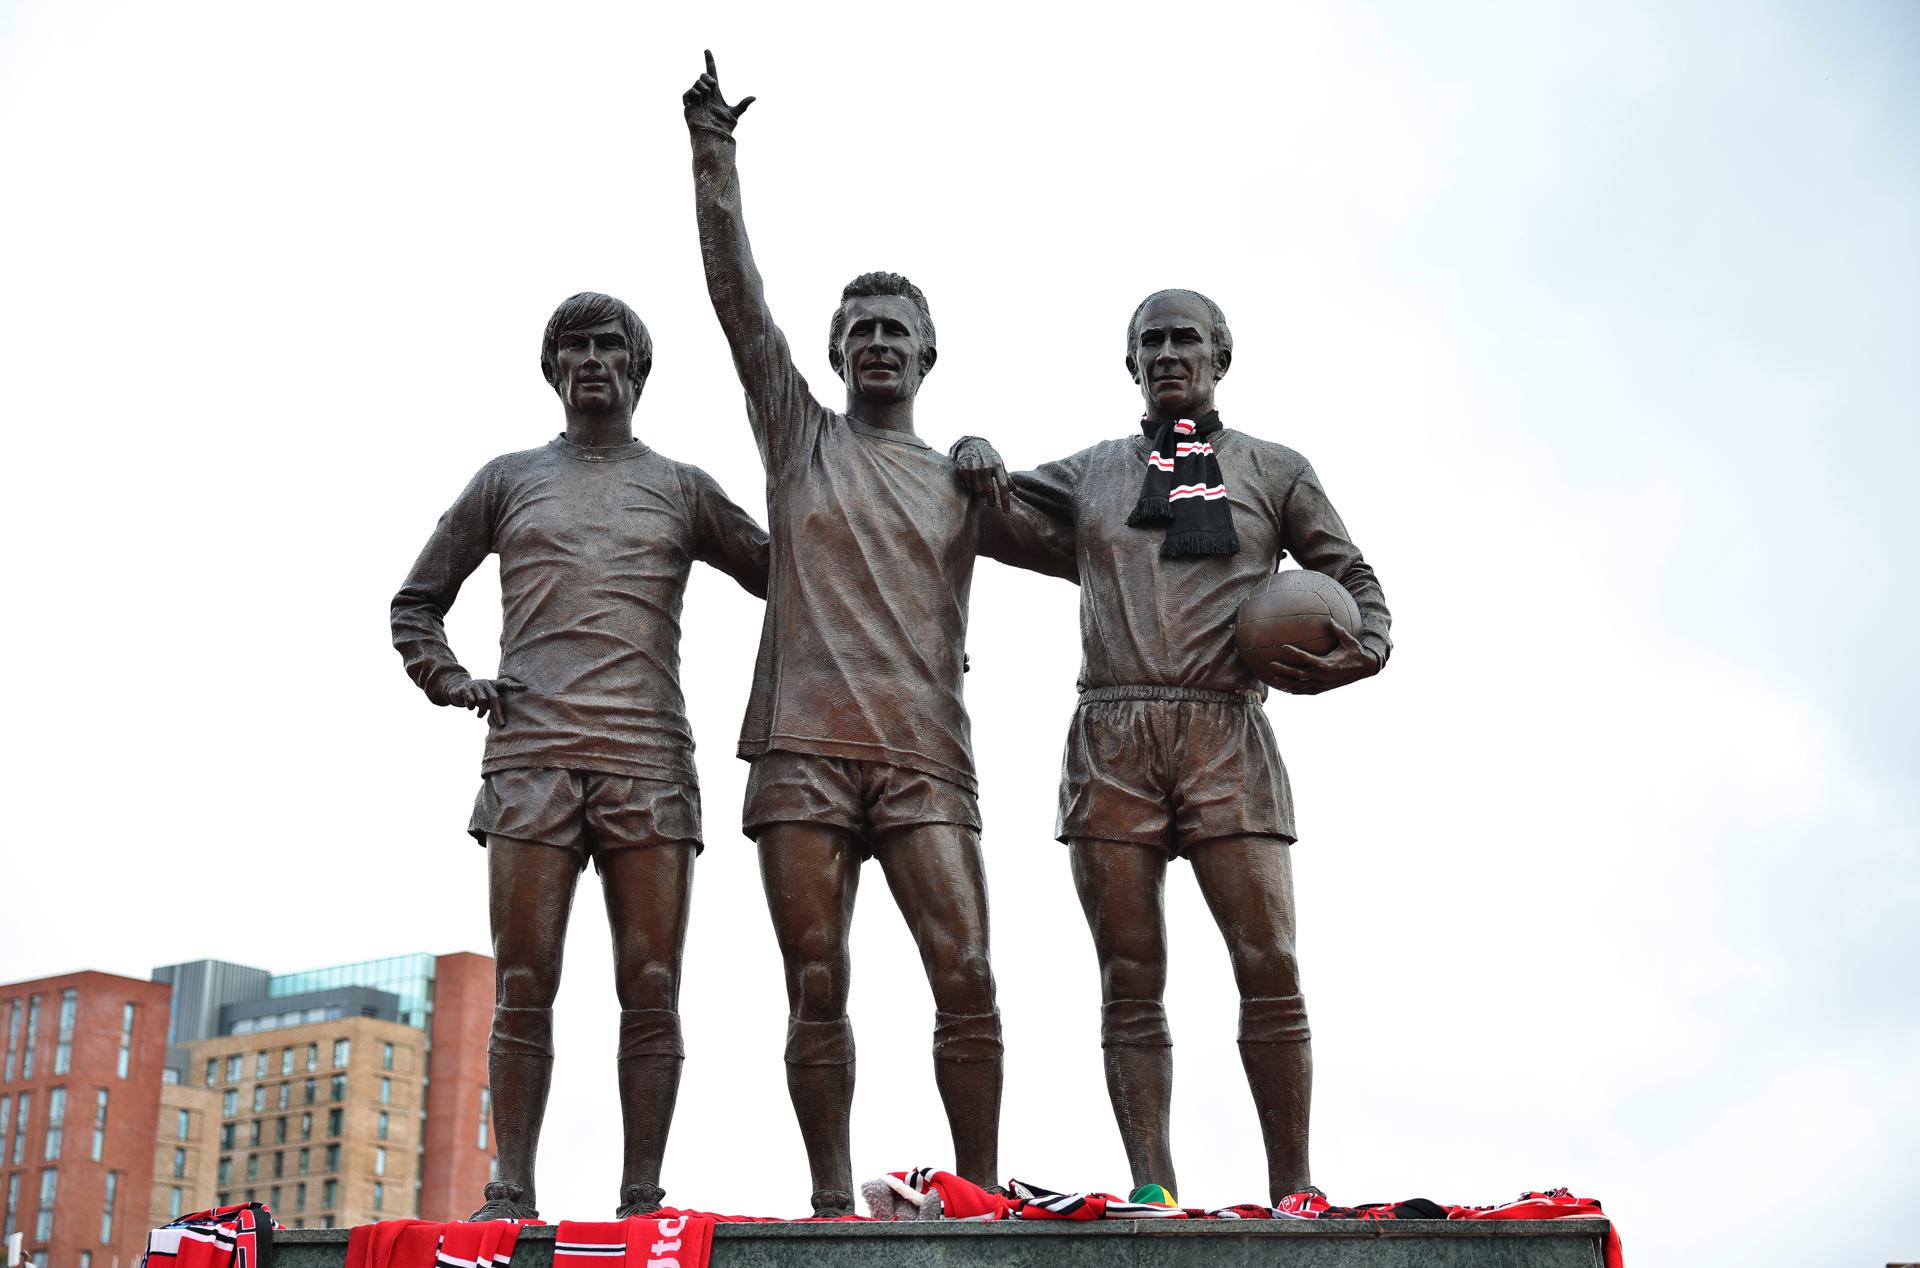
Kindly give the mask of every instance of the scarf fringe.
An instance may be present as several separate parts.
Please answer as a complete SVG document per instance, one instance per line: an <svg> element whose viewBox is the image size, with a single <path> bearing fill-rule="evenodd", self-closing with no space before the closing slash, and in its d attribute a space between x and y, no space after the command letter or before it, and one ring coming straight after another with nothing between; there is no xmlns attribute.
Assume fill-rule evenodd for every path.
<svg viewBox="0 0 1920 1268"><path fill-rule="evenodd" d="M1170 503L1164 491L1153 492L1142 492L1127 520L1128 526L1137 528L1170 522L1173 517Z"/></svg>
<svg viewBox="0 0 1920 1268"><path fill-rule="evenodd" d="M1163 541L1160 552L1163 557L1230 555L1237 553L1239 549L1237 533L1230 531L1223 534L1211 531L1192 531L1180 533L1169 533Z"/></svg>

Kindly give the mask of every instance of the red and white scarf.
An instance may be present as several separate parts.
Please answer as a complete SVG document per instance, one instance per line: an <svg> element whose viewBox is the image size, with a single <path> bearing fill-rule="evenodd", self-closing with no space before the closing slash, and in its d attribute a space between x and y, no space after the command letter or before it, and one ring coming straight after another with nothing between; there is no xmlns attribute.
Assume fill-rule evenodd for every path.
<svg viewBox="0 0 1920 1268"><path fill-rule="evenodd" d="M1152 442L1139 495L1126 523L1133 527L1166 526L1160 552L1163 558L1236 554L1239 546L1224 481L1210 438L1223 428L1217 411L1210 411L1197 420L1179 419L1156 424L1143 416L1140 425Z"/></svg>

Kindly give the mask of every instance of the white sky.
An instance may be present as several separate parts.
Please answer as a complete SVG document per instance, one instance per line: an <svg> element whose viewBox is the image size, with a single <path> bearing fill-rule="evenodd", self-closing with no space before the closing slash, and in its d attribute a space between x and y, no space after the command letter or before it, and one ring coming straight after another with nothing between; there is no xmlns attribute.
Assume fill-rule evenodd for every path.
<svg viewBox="0 0 1920 1268"><path fill-rule="evenodd" d="M388 645L386 604L438 513L488 457L542 443L562 421L535 359L547 312L576 289L618 293L650 322L658 354L636 427L763 514L763 479L700 275L680 95L713 45L727 93L760 95L741 132L745 201L771 300L818 391L838 400L821 348L838 285L865 268L902 269L931 295L943 352L919 414L930 441L978 431L1024 467L1130 429L1138 401L1120 363L1126 314L1153 287L1197 286L1228 311L1239 357L1220 399L1229 422L1309 455L1386 587L1399 650L1382 678L1322 698L1269 704L1300 802L1300 921L1317 1065L1314 1175L1336 1199L1492 1202L1560 1183L1605 1201L1636 1264L1870 1262L1920 1257L1919 692L1911 666L1920 341L1920 6L1818 5L997 6L635 6L0 6L0 416L6 420L9 756L1 979L219 957L285 970L415 950L485 949L483 858L462 832L477 777L480 724L424 703ZM1127 1183L1098 1070L1096 969L1051 819L1078 654L1071 587L983 563L975 582L970 683L1009 1058L1003 1167L1054 1188ZM704 570L690 586L684 658L708 813L683 998L690 1056L665 1180L675 1200L725 1210L795 1213L810 1187L779 1070L785 1008L751 848L736 832L745 766L732 758L759 607ZM1181 1198L1212 1205L1261 1197L1264 1177L1221 942L1183 868L1170 888ZM856 927L857 1172L951 1162L926 1055L932 1008L902 923L873 875ZM598 1217L616 1200L615 1007L599 902L582 889L541 1178L548 1215ZM464 592L450 631L471 668L491 670L499 607L491 567Z"/></svg>

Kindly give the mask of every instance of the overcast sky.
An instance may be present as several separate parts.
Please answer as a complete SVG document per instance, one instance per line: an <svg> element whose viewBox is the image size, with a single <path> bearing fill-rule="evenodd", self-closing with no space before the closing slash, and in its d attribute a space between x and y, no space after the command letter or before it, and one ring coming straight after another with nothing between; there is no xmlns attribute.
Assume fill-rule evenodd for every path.
<svg viewBox="0 0 1920 1268"><path fill-rule="evenodd" d="M0 979L218 957L283 971L415 950L486 950L483 856L465 835L483 732L471 715L428 706L388 645L387 602L441 510L489 457L542 444L562 423L535 357L551 307L581 288L622 295L649 321L658 349L636 430L764 516L764 480L700 273L680 96L713 46L728 96L759 95L739 134L747 216L772 303L821 399L838 402L823 343L838 286L863 269L900 269L926 288L942 339L918 423L933 444L980 432L1026 467L1131 429L1139 400L1121 365L1126 315L1154 287L1199 287L1225 307L1238 355L1218 400L1229 424L1306 452L1385 586L1398 650L1383 676L1324 697L1268 703L1298 798L1301 950L1315 1033L1314 1177L1336 1199L1491 1203L1555 1184L1604 1201L1636 1265L1866 1263L1920 1257L1920 691L1912 665L1920 367L1920 5L1904 3L1307 6L752 6L0 5L0 415L6 422L8 802ZM1052 817L1079 652L1072 587L984 562L974 584L969 678L1009 1068L1001 1157L1008 1173L1056 1188L1124 1188L1126 1171L1099 1074L1097 973ZM719 1210L796 1214L810 1189L780 1070L785 1006L751 846L736 832L745 766L733 758L760 606L705 570L689 587L684 662L707 811L683 997L689 1058L665 1179L673 1201ZM1234 1046L1234 996L1221 941L1183 867L1169 886L1180 1198L1207 1206L1263 1197L1260 1143ZM856 1172L952 1162L927 1055L932 1001L886 888L869 875L855 932ZM548 1217L605 1217L617 1198L616 1016L603 914L583 887L565 986L539 1196ZM468 584L449 626L474 671L493 669L499 594L491 565Z"/></svg>

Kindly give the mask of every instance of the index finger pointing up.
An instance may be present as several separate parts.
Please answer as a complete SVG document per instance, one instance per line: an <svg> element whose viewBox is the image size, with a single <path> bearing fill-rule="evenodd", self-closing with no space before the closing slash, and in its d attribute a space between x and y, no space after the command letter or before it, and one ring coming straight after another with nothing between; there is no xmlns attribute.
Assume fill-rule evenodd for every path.
<svg viewBox="0 0 1920 1268"><path fill-rule="evenodd" d="M705 59L706 73L717 78L717 72L713 55L710 50L703 50Z"/></svg>

